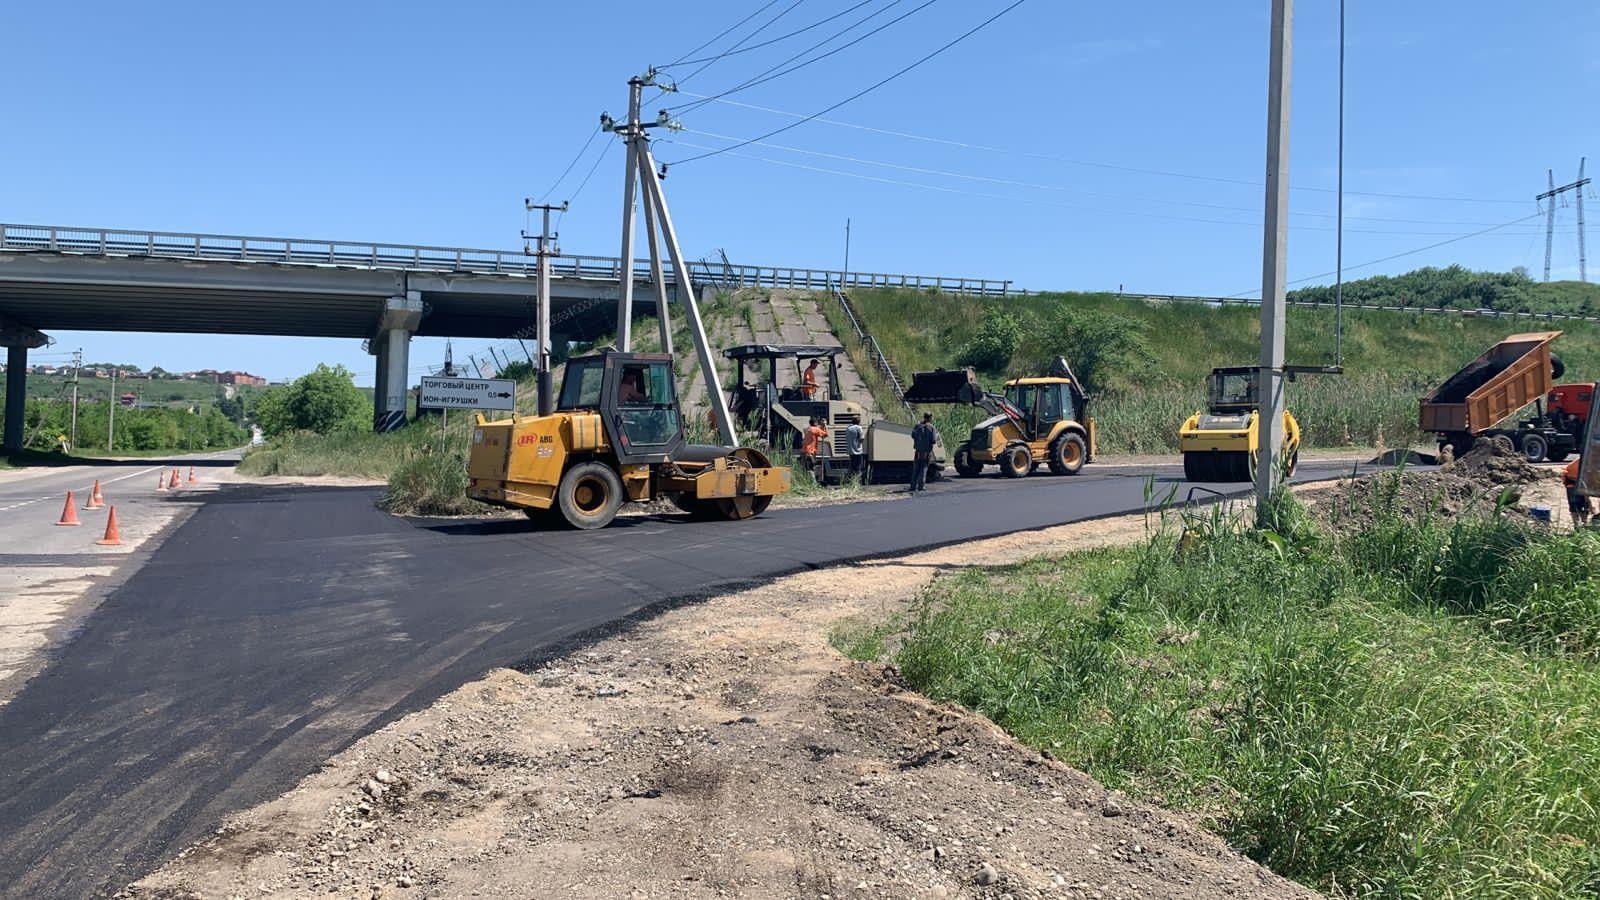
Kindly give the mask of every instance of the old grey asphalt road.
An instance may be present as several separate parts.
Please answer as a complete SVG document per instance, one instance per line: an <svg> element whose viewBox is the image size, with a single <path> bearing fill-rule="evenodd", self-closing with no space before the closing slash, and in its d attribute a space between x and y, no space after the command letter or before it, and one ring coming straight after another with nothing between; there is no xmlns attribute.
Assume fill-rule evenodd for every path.
<svg viewBox="0 0 1600 900"><path fill-rule="evenodd" d="M807 567L1140 509L1146 488L1143 478L1091 469L1077 478L984 479L939 484L927 497L781 511L744 523L699 523L679 517L635 517L597 532L534 531L523 521L458 522L397 519L374 509L374 489L230 486L211 494L130 579L103 601L48 666L0 711L0 897L74 898L114 892L214 826L226 814L277 795L350 742L495 666L513 664L656 602ZM1350 466L1307 464L1301 478L1334 477Z"/></svg>

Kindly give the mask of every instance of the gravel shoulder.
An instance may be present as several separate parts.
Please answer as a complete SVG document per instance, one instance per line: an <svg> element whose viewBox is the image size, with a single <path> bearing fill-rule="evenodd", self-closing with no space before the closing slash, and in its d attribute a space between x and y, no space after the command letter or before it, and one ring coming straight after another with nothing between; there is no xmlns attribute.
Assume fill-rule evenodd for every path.
<svg viewBox="0 0 1600 900"><path fill-rule="evenodd" d="M1109 792L1081 773L1017 744L981 715L929 701L899 685L893 670L849 661L828 645L829 630L851 617L879 620L901 610L940 572L1134 540L1145 534L1144 517L1128 516L1011 535L899 558L824 569L660 612L573 651L522 670L499 669L352 745L283 796L245 812L125 892L127 897L405 897L528 896L595 897L1307 897L1316 895L1257 866L1187 819Z"/></svg>

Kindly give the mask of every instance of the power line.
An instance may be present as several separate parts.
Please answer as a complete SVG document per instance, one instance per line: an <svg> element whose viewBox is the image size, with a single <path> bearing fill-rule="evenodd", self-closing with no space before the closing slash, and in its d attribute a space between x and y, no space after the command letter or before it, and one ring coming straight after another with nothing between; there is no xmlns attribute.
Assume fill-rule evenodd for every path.
<svg viewBox="0 0 1600 900"><path fill-rule="evenodd" d="M1364 268L1423 252L1460 241L1483 235L1517 224L1538 218L1541 214L1530 215L1466 234L1459 235L1421 247L1354 265L1344 266L1345 270ZM1289 284L1299 284L1328 277L1338 273L1330 271L1286 282ZM1230 298L1247 296L1257 288L1228 295Z"/></svg>
<svg viewBox="0 0 1600 900"><path fill-rule="evenodd" d="M675 84L686 82L693 78L720 60L736 52L747 41L751 39L786 15L801 4L805 0L795 0L792 4L783 10L740 40L723 53L709 59L688 75L680 79L675 79ZM769 2L743 21L747 21L773 5L777 0L769 0ZM668 91L664 90L647 102L652 103L661 96L665 95ZM675 63L671 65L677 65L682 63Z"/></svg>
<svg viewBox="0 0 1600 900"><path fill-rule="evenodd" d="M894 0L889 5L874 12L808 48L754 75L733 87L714 95L710 99L719 99L792 73L837 54L873 36L930 6L939 0L928 0L905 13L831 50L787 68L783 67L841 37L863 24L899 4L903 0ZM673 111L680 116L694 111L711 101L707 99L695 101Z"/></svg>
<svg viewBox="0 0 1600 900"><path fill-rule="evenodd" d="M614 143L608 142L604 147L587 173L569 199L569 202L575 201L582 192L608 154ZM565 209L558 215L554 230L558 231L565 214Z"/></svg>
<svg viewBox="0 0 1600 900"><path fill-rule="evenodd" d="M547 191L538 198L541 203L551 195L564 180L578 162L588 150L594 140L602 130L600 124L595 127L581 148Z"/></svg>
<svg viewBox="0 0 1600 900"><path fill-rule="evenodd" d="M1130 196L1126 194L1082 190L1044 183L1032 182L922 167L766 142L752 139L748 145L812 156L927 175L993 184L1142 202L1169 204L1255 214L1258 210L1251 208L1177 199ZM1490 222L1425 220L1368 216L1347 216L1354 219L1405 224L1483 226L1495 224ZM683 133L736 142L746 141L739 137L685 127ZM1295 215L1328 219L1336 218L1335 214L1296 211Z"/></svg>
<svg viewBox="0 0 1600 900"><path fill-rule="evenodd" d="M663 70L680 65L691 65L709 60L713 61L731 56L746 53L778 43L824 25L874 1L875 0L862 0L841 11L804 27L775 38L742 48L728 51L713 57L684 60L658 67Z"/></svg>
<svg viewBox="0 0 1600 900"><path fill-rule="evenodd" d="M745 24L759 15L767 9L776 4L777 0L769 0L769 2L759 8L752 13L685 54L676 61L667 64L667 67L683 64L688 57L703 50L709 46Z"/></svg>
<svg viewBox="0 0 1600 900"><path fill-rule="evenodd" d="M862 90L819 111L790 124L768 132L756 138L722 150L711 151L679 161L675 165L711 157L759 140L764 140L809 122L868 94L902 76L955 46L1023 4L1027 0L1015 0L1012 3L971 29L910 64Z"/></svg>
<svg viewBox="0 0 1600 900"><path fill-rule="evenodd" d="M1087 167L1192 180L1260 187L1262 182L1252 180L1121 165L967 142L946 138L882 128L834 119L824 118L822 114L806 114L684 90L683 95L705 101L844 128L975 151L1014 155L1047 161ZM1525 205L1525 201L1478 198L1354 191L1346 190L1345 195L1450 202L1506 204ZM1306 186L1291 186L1291 190L1334 193L1336 189Z"/></svg>
<svg viewBox="0 0 1600 900"><path fill-rule="evenodd" d="M734 157L813 172L929 191L977 197L1014 203L1026 203L1107 215L1119 215L1200 224L1260 227L1260 221L1223 220L1137 211L1124 208L1112 209L1005 195L902 180L822 167L735 151L732 147L725 149ZM1454 232L1430 232L1346 229L1351 233L1410 236L1454 235ZM673 142L689 148L711 151L719 149L686 141L677 140ZM1328 227L1304 225L1292 226L1298 231L1334 231Z"/></svg>

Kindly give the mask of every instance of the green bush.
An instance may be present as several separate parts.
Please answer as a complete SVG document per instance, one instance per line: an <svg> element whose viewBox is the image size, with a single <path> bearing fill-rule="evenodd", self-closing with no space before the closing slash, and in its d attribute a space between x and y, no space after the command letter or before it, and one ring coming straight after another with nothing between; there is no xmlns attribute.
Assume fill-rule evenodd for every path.
<svg viewBox="0 0 1600 900"><path fill-rule="evenodd" d="M1022 340L1024 327L1017 317L998 309L991 309L985 314L982 324L960 355L959 360L961 365L974 367L984 372L1002 372L1010 365L1012 357Z"/></svg>
<svg viewBox="0 0 1600 900"><path fill-rule="evenodd" d="M318 364L314 370L286 386L269 390L258 398L252 411L255 421L269 437L300 431L328 434L335 431L370 427L372 408L365 394L353 384L353 374L341 365Z"/></svg>
<svg viewBox="0 0 1600 900"><path fill-rule="evenodd" d="M462 515L482 511L487 507L467 497L468 478L466 456L459 452L424 452L411 455L397 467L389 479L387 490L380 505L389 512L405 515Z"/></svg>

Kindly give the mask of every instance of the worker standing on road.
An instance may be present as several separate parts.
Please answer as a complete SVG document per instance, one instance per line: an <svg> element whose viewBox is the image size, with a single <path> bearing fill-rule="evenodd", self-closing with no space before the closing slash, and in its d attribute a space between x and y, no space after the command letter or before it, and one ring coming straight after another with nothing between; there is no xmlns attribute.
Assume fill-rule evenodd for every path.
<svg viewBox="0 0 1600 900"><path fill-rule="evenodd" d="M927 471L931 463L933 451L938 439L938 432L932 424L932 413L924 413L921 422L913 428L911 434L914 453L910 492L924 492Z"/></svg>
<svg viewBox="0 0 1600 900"><path fill-rule="evenodd" d="M1563 483L1565 487L1571 516L1575 527L1586 525L1591 517L1591 507L1590 498L1578 491L1578 477L1581 460L1581 456L1572 460L1563 471Z"/></svg>
<svg viewBox="0 0 1600 900"><path fill-rule="evenodd" d="M802 375L802 391L806 400L813 400L818 391L817 372L820 360L812 359Z"/></svg>
<svg viewBox="0 0 1600 900"><path fill-rule="evenodd" d="M858 422L851 422L846 429L846 438L847 448L850 458L850 474L866 481L866 459L864 439L864 430Z"/></svg>
<svg viewBox="0 0 1600 900"><path fill-rule="evenodd" d="M803 467L815 474L816 467L822 439L826 437L828 431L821 424L817 417L811 417L803 436L800 454L800 460Z"/></svg>

